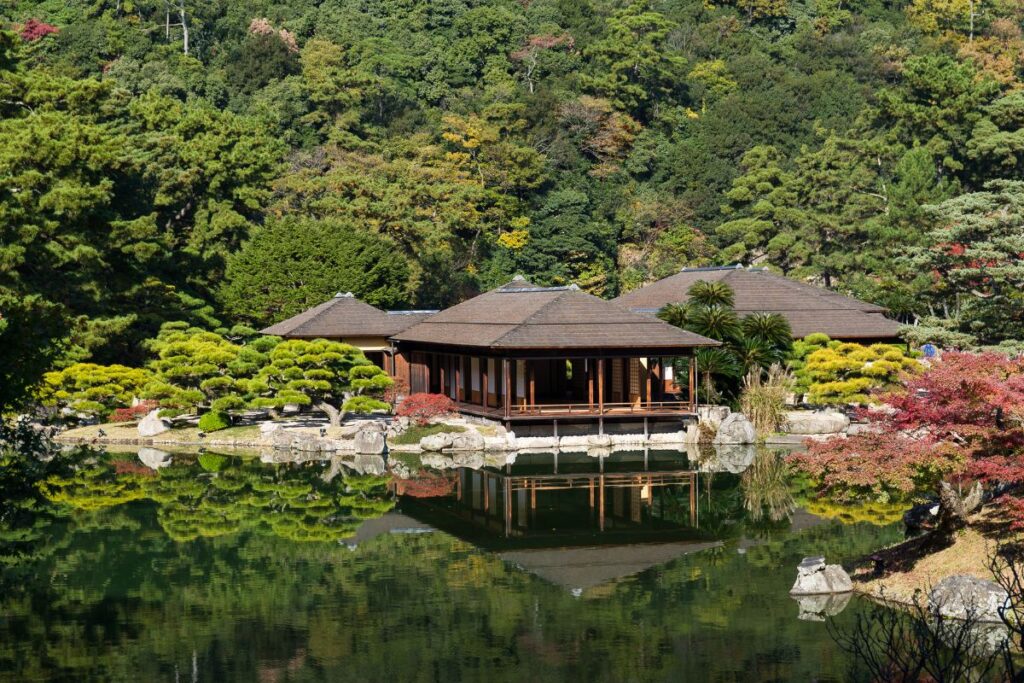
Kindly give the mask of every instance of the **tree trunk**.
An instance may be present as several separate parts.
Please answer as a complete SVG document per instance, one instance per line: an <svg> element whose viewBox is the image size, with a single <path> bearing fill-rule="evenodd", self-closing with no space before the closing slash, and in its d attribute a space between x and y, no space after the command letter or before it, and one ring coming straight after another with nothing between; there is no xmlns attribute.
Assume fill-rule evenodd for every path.
<svg viewBox="0 0 1024 683"><path fill-rule="evenodd" d="M942 481L939 485L939 508L935 531L936 539L945 542L951 542L954 534L968 525L968 518L982 503L982 488L980 483L976 483L964 496L948 482Z"/></svg>
<svg viewBox="0 0 1024 683"><path fill-rule="evenodd" d="M180 0L179 8L181 25L183 33L183 50L185 55L189 55L189 30L186 18L185 0Z"/></svg>
<svg viewBox="0 0 1024 683"><path fill-rule="evenodd" d="M320 401L315 407L319 410L323 411L328 416L329 422L332 427L339 427L343 418L343 413L336 407L324 401Z"/></svg>

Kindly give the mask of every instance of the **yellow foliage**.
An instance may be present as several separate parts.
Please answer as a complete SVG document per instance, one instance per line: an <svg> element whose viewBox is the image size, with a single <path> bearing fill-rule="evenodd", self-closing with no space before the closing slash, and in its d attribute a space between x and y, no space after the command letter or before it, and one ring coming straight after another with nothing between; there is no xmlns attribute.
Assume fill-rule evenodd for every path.
<svg viewBox="0 0 1024 683"><path fill-rule="evenodd" d="M500 234L497 239L498 243L505 248L512 250L518 250L525 247L529 238L529 233L527 230L517 229Z"/></svg>

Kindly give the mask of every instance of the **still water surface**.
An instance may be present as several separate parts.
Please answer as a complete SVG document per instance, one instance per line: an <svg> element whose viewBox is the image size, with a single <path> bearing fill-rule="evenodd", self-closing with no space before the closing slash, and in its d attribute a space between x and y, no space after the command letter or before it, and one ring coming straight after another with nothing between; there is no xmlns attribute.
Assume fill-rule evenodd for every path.
<svg viewBox="0 0 1024 683"><path fill-rule="evenodd" d="M521 455L511 466L478 457L275 463L230 454L162 454L151 452L94 455L42 484L47 503L22 515L16 529L0 529L0 680L235 681L837 681L852 678L850 658L833 643L824 623L787 595L802 556L825 553L830 561L846 561L899 538L902 531L889 514L861 510L862 522L839 518L837 508L802 494L772 452L711 454L700 463L682 453L619 454L600 459L585 455ZM864 605L854 599L833 620L847 624Z"/></svg>

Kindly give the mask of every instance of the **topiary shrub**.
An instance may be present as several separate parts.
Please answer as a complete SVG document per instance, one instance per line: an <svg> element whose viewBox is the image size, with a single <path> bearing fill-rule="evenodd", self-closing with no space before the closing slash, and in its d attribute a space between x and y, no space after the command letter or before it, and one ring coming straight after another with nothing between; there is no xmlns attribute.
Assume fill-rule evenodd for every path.
<svg viewBox="0 0 1024 683"><path fill-rule="evenodd" d="M205 413L199 420L199 430L206 432L212 432L224 429L231 425L231 420L230 415L225 412L216 410Z"/></svg>
<svg viewBox="0 0 1024 683"><path fill-rule="evenodd" d="M368 396L356 396L347 400L343 405L343 411L347 412L360 413L365 414L377 411L390 411L392 406L388 403Z"/></svg>
<svg viewBox="0 0 1024 683"><path fill-rule="evenodd" d="M805 395L808 402L814 404L868 404L876 401L875 394L896 385L903 373L920 373L921 365L898 345L876 344L868 346L855 343L834 341L822 334L812 334L795 343L788 364L796 379L796 391Z"/></svg>
<svg viewBox="0 0 1024 683"><path fill-rule="evenodd" d="M422 393L414 393L404 398L397 408L395 414L400 417L408 417L420 425L425 425L432 419L457 413L457 406L450 398L442 394Z"/></svg>

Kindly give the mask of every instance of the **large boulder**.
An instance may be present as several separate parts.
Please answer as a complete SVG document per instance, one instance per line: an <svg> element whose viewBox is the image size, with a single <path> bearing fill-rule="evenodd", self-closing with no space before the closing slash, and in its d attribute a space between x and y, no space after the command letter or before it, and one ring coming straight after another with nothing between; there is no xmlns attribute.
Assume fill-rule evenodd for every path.
<svg viewBox="0 0 1024 683"><path fill-rule="evenodd" d="M452 435L450 449L458 451L480 451L484 450L485 444L485 437L477 431L471 430L461 433L456 433Z"/></svg>
<svg viewBox="0 0 1024 683"><path fill-rule="evenodd" d="M379 455L384 453L386 449L385 436L383 431L372 427L363 429L355 434L354 447L356 453L366 455Z"/></svg>
<svg viewBox="0 0 1024 683"><path fill-rule="evenodd" d="M782 431L789 434L806 435L834 434L846 432L850 425L850 420L845 414L835 411L788 411Z"/></svg>
<svg viewBox="0 0 1024 683"><path fill-rule="evenodd" d="M804 558L797 569L797 579L790 591L790 595L815 595L850 592L853 588L852 581L844 569L839 565L826 565L824 556Z"/></svg>
<svg viewBox="0 0 1024 683"><path fill-rule="evenodd" d="M953 575L945 578L933 587L929 595L929 608L941 615L951 618L984 622L1001 622L998 610L1008 602L1008 594L1002 587L993 582L966 575Z"/></svg>
<svg viewBox="0 0 1024 683"><path fill-rule="evenodd" d="M155 409L150 412L138 423L137 428L139 434L143 437L151 437L159 435L170 430L170 426L168 422L159 417L159 409Z"/></svg>
<svg viewBox="0 0 1024 683"><path fill-rule="evenodd" d="M422 437L420 441L420 448L425 451L436 452L450 448L452 444L452 434L444 432L442 433L432 434Z"/></svg>
<svg viewBox="0 0 1024 683"><path fill-rule="evenodd" d="M717 429L722 422L729 416L731 412L729 406L702 405L697 407L698 421L707 425L713 429Z"/></svg>
<svg viewBox="0 0 1024 683"><path fill-rule="evenodd" d="M721 422L712 443L716 445L751 444L756 443L756 431L753 425L746 416L741 413L732 413Z"/></svg>

